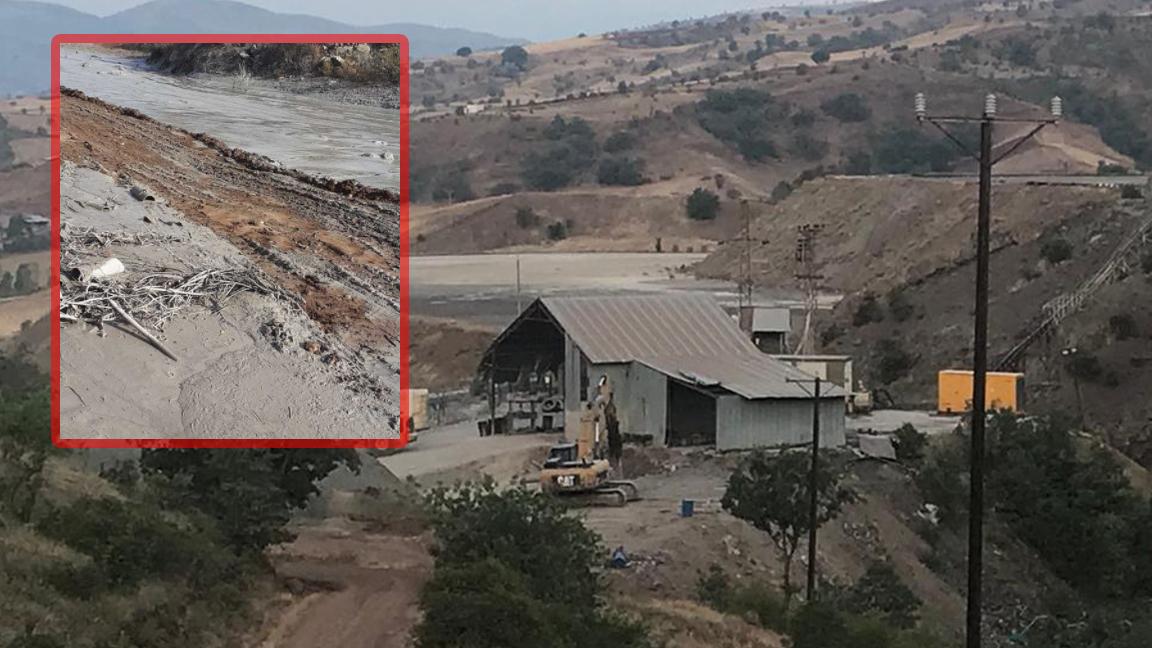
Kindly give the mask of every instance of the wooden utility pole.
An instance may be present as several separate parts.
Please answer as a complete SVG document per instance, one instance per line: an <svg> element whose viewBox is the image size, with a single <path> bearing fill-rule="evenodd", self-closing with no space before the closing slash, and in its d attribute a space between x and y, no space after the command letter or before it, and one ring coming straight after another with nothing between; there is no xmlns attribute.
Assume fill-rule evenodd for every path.
<svg viewBox="0 0 1152 648"><path fill-rule="evenodd" d="M979 181L977 224L973 381L971 424L969 520L966 634L966 648L982 648L982 588L985 442L987 417L986 391L988 364L988 329L991 203L991 178L994 165L1010 155L1047 125L1059 123L1063 108L1061 98L1053 97L1051 105L1052 118L1041 119L997 117L997 97L993 94L986 95L983 113L980 117L946 116L928 115L925 95L919 92L915 97L916 119L934 126L978 163ZM1033 129L1017 140L1004 152L994 155L992 137L995 122L1029 123ZM972 152L964 142L948 130L944 124L980 124L980 144L978 152Z"/></svg>
<svg viewBox="0 0 1152 648"><path fill-rule="evenodd" d="M815 600L816 592L817 534L818 528L818 503L820 430L821 385L823 381L819 376L810 380L794 379L787 379L791 383L802 383L813 382L813 420L811 450L811 458L808 489L809 493L809 525L807 578L807 599L810 603Z"/></svg>

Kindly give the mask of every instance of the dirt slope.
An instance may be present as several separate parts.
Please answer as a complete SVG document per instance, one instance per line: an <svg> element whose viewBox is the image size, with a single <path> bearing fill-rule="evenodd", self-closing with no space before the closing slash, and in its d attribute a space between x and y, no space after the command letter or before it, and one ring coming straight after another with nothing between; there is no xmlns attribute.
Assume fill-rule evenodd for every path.
<svg viewBox="0 0 1152 648"><path fill-rule="evenodd" d="M354 183L333 183L328 187L312 185L243 152L215 148L220 145L93 99L69 95L62 98L62 155L69 160L147 186L186 215L207 226L254 259L258 265L284 287L302 296L309 315L332 331L340 332L350 343L368 345L384 353L393 352L397 341L398 257L398 211L395 204L371 190L362 199L349 195L360 190ZM302 254L312 258L313 269L293 266L276 257Z"/></svg>
<svg viewBox="0 0 1152 648"><path fill-rule="evenodd" d="M794 284L796 231L798 225L816 223L825 225L817 243L817 254L827 289L848 292L867 290L879 293L967 261L971 255L977 197L976 186L973 182L890 177L862 178L831 177L808 182L781 203L763 208L752 226L752 238L762 244L755 246L752 257L756 281L768 286ZM1104 205L1115 202L1117 190L1083 187L1004 185L993 189L993 248L1029 243L1066 219L1100 212ZM698 276L730 279L739 272L744 246L737 240L720 247L696 267Z"/></svg>
<svg viewBox="0 0 1152 648"><path fill-rule="evenodd" d="M457 254L478 251L513 251L519 249L538 249L543 246L552 251L653 251L658 237L664 251L704 250L719 240L735 234L739 226L738 208L730 204L715 220L702 223L688 219L684 211L685 195L640 195L626 190L575 191L555 193L530 192L435 207L419 207L413 211L413 251L417 254ZM564 223L567 234L563 240L550 241L545 228L556 223ZM523 207L531 208L538 218L526 227L517 222L516 211Z"/></svg>

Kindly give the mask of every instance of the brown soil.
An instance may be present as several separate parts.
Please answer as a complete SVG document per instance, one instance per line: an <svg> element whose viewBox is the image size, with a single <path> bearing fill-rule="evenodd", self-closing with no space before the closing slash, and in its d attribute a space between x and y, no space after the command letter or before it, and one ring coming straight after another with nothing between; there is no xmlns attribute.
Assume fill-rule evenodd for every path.
<svg viewBox="0 0 1152 648"><path fill-rule="evenodd" d="M475 374L482 354L498 331L482 327L464 324L451 320L428 317L410 317L410 384L415 388L424 388L437 392L466 388Z"/></svg>
<svg viewBox="0 0 1152 648"><path fill-rule="evenodd" d="M297 539L272 553L271 558L278 578L288 589L266 615L264 626L248 644L252 648L310 648L323 645L338 645L353 648L407 648L410 644L410 633L419 619L418 600L421 588L431 574L432 562L427 534L407 535L371 533L358 524L330 520L321 525L299 528Z"/></svg>
<svg viewBox="0 0 1152 648"><path fill-rule="evenodd" d="M282 287L301 296L307 313L330 332L340 333L348 343L393 348L399 332L396 318L373 319L369 312L374 303L395 306L399 291L398 212L390 194L351 183L331 181L277 168L272 162L222 145L210 137L191 134L72 91L62 96L62 157L131 183L145 185L191 219L210 228L249 256ZM306 265L294 260L304 257Z"/></svg>

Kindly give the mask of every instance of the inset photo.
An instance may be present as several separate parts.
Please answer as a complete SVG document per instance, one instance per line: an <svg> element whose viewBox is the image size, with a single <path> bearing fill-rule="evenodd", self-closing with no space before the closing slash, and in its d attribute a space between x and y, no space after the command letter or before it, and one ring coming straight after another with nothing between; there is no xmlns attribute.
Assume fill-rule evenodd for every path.
<svg viewBox="0 0 1152 648"><path fill-rule="evenodd" d="M402 200L407 164L407 43L403 36L368 36L350 43L347 36L57 36L54 52L54 151L58 204L51 223L60 236L53 250L55 312L58 318L55 442L62 446L268 447L295 446L399 447L408 441L402 406L406 367L406 206Z"/></svg>

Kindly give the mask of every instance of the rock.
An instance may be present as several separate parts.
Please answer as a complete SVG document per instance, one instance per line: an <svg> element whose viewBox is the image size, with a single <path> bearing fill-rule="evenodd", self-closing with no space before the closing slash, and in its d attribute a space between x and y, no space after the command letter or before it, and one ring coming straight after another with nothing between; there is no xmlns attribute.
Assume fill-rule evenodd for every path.
<svg viewBox="0 0 1152 648"><path fill-rule="evenodd" d="M321 344L313 340L309 340L302 343L302 347L304 350L314 354L319 354L322 349Z"/></svg>

